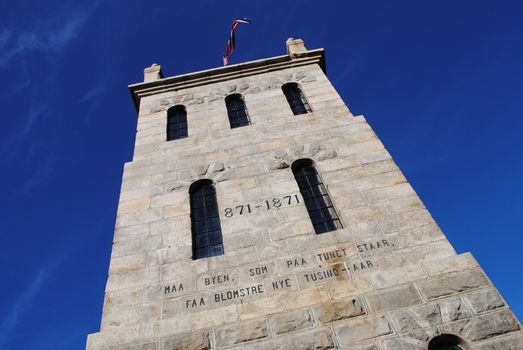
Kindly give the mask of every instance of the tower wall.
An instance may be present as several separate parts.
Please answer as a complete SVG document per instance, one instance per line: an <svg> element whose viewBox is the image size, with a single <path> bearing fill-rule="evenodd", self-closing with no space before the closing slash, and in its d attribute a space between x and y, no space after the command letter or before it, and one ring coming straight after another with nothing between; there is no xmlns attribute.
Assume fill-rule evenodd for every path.
<svg viewBox="0 0 523 350"><path fill-rule="evenodd" d="M100 332L89 336L86 349L155 350L198 349L426 349L430 338L442 333L458 334L473 349L523 349L523 337L518 321L470 253L458 256L363 116L353 116L324 73L323 50L315 50L162 80L161 74L147 82L130 87L139 110L134 159L125 165ZM189 196L189 185L200 179L210 179L215 183L225 254L193 261ZM343 229L316 235L290 166L303 157L313 160L343 224ZM230 129L224 98L231 93L242 93L253 125ZM180 104L186 106L189 137L166 142L167 108ZM313 112L294 116L280 87L287 82L298 82Z"/></svg>

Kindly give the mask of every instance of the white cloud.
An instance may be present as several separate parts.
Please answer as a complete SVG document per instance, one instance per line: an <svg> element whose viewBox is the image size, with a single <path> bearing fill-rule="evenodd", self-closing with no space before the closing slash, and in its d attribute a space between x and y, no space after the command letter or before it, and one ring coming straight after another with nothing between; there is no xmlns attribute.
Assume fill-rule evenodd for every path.
<svg viewBox="0 0 523 350"><path fill-rule="evenodd" d="M34 278L31 282L12 304L10 308L0 321L0 350L7 350L6 346L8 343L13 332L19 324L25 312L33 308L35 300L44 285L44 284L49 277L50 271L59 264L56 261L55 263L41 267Z"/></svg>
<svg viewBox="0 0 523 350"><path fill-rule="evenodd" d="M15 34L11 31L4 30L0 35L0 48L2 51L0 54L0 66L6 66L15 56L38 52L42 53L53 58L63 52L72 41L76 39L88 20L97 5L96 3L91 9L83 10L68 14L65 20L58 17L37 23L32 29Z"/></svg>
<svg viewBox="0 0 523 350"><path fill-rule="evenodd" d="M79 102L88 102L101 96L106 92L105 86L105 82L102 81L93 87L89 90L80 98Z"/></svg>

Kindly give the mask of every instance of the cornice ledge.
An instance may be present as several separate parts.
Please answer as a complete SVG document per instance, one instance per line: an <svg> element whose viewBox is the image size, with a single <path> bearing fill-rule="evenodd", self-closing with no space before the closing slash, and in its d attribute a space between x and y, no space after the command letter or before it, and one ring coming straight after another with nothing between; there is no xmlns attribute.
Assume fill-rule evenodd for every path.
<svg viewBox="0 0 523 350"><path fill-rule="evenodd" d="M140 83L129 85L129 89L136 109L138 112L141 98L147 96L170 91L174 91L235 79L241 77L245 77L292 67L314 64L319 64L323 71L326 72L325 61L325 54L324 49L316 49L314 50L309 50L291 58L289 55L285 55L241 63L233 65L195 72L171 77L164 78L149 82Z"/></svg>

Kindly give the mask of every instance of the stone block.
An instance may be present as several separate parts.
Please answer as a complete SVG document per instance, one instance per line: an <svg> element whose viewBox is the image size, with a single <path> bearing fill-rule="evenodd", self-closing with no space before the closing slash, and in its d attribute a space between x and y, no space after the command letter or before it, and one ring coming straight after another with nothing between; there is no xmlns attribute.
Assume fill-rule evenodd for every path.
<svg viewBox="0 0 523 350"><path fill-rule="evenodd" d="M483 286L489 283L480 270L468 270L465 271L448 274L438 277L417 281L416 283L419 289L427 299L432 299L465 291Z"/></svg>
<svg viewBox="0 0 523 350"><path fill-rule="evenodd" d="M374 287L377 289L390 287L414 281L421 278L425 277L424 273L420 266L411 265L398 268L387 270L379 270L371 274L370 278Z"/></svg>
<svg viewBox="0 0 523 350"><path fill-rule="evenodd" d="M503 310L496 313L492 313L480 316L474 319L466 326L465 330L467 338L473 341L478 341L520 330L520 326L519 323L510 310Z"/></svg>
<svg viewBox="0 0 523 350"><path fill-rule="evenodd" d="M285 350L289 349L298 350L322 350L335 349L336 347L333 337L329 329L325 328L326 329L317 329L295 333L292 337L284 336L277 337L272 340L253 343L245 344L243 348L245 350Z"/></svg>
<svg viewBox="0 0 523 350"><path fill-rule="evenodd" d="M197 330L186 333L180 334L175 336L166 338L160 340L160 350L184 350L188 349L199 350L211 350L210 337L209 330L203 330L195 331Z"/></svg>
<svg viewBox="0 0 523 350"><path fill-rule="evenodd" d="M416 195L410 184L406 183L401 183L396 185L374 189L369 191L365 192L365 196L370 204L375 204L384 201L388 201L412 196Z"/></svg>
<svg viewBox="0 0 523 350"><path fill-rule="evenodd" d="M366 163L360 166L353 167L350 169L355 178L363 178L369 176L380 174L392 171L395 171L399 169L392 159L388 159L376 162Z"/></svg>
<svg viewBox="0 0 523 350"><path fill-rule="evenodd" d="M109 274L124 273L128 272L142 268L145 268L146 264L146 253L137 253L139 254L128 255L121 257L115 257L111 259L110 264L109 270Z"/></svg>
<svg viewBox="0 0 523 350"><path fill-rule="evenodd" d="M474 346L472 350L519 350L523 349L523 333L519 332L519 334L515 336L504 337L500 338L495 338L486 342L482 342L482 343Z"/></svg>
<svg viewBox="0 0 523 350"><path fill-rule="evenodd" d="M295 309L305 307L319 303L323 303L329 301L329 296L327 292L324 288L320 286L321 287L310 288L298 291L292 292L287 293L282 296L284 302L288 310Z"/></svg>
<svg viewBox="0 0 523 350"><path fill-rule="evenodd" d="M395 310L390 313L398 326L400 333L413 332L423 329L437 326L446 323L452 322L470 317L470 313L466 309L461 300L457 298L445 299L436 303L432 303L409 308Z"/></svg>
<svg viewBox="0 0 523 350"><path fill-rule="evenodd" d="M268 330L265 319L254 319L256 320L245 321L238 323L226 325L216 328L215 331L216 347L224 347L268 337Z"/></svg>
<svg viewBox="0 0 523 350"><path fill-rule="evenodd" d="M144 289L142 286L139 286L111 292L106 292L104 298L104 311L114 308L121 308L133 306L143 303Z"/></svg>
<svg viewBox="0 0 523 350"><path fill-rule="evenodd" d="M308 309L302 309L273 315L269 317L269 323L273 332L277 335L286 333L306 328L310 328L314 326L314 322L311 314Z"/></svg>
<svg viewBox="0 0 523 350"><path fill-rule="evenodd" d="M325 287L333 299L343 299L350 296L358 294L367 292L373 290L372 283L368 276L364 275L358 275L352 277L348 280L341 281L337 281L326 284Z"/></svg>
<svg viewBox="0 0 523 350"><path fill-rule="evenodd" d="M476 269L479 265L470 253L465 253L458 255L449 257L439 260L429 261L422 264L423 268L428 275L432 277L442 274L446 274L466 270Z"/></svg>
<svg viewBox="0 0 523 350"><path fill-rule="evenodd" d="M396 256L398 256L400 263L404 265L421 263L422 262L433 260L442 260L446 258L452 257L456 255L456 252L447 240L445 239L442 240L426 243L422 245L407 248L395 251Z"/></svg>
<svg viewBox="0 0 523 350"><path fill-rule="evenodd" d="M478 314L497 309L505 306L504 301L495 289L483 289L464 294L462 298L474 313Z"/></svg>
<svg viewBox="0 0 523 350"><path fill-rule="evenodd" d="M362 319L348 322L334 326L334 330L341 346L344 347L350 346L361 342L371 340L393 333L393 328L388 319L384 316Z"/></svg>
<svg viewBox="0 0 523 350"><path fill-rule="evenodd" d="M335 302L331 302L318 305L313 307L313 311L317 320L322 324L326 324L338 321L352 318L366 314L364 307L358 299L353 298L343 301Z"/></svg>
<svg viewBox="0 0 523 350"><path fill-rule="evenodd" d="M413 284L409 284L402 286L388 289L366 296L367 302L373 312L377 313L410 306L420 303L421 299L418 294Z"/></svg>

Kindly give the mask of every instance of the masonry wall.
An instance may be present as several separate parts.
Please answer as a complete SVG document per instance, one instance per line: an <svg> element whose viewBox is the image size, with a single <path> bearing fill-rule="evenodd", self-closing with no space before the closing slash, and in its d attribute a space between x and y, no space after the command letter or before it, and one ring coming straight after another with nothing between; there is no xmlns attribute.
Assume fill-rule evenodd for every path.
<svg viewBox="0 0 523 350"><path fill-rule="evenodd" d="M457 255L391 157L363 117L352 115L317 64L235 78L229 81L153 95L141 99L133 161L125 165L100 333L89 335L87 349L154 350L197 349L426 349L428 340L438 333L454 333L465 339L475 349L523 349L523 335L518 321L470 254ZM189 186L199 178L215 181L225 252L223 256L192 261ZM302 158L313 159L345 228L319 235L315 234L290 167L293 161ZM167 108L182 103L187 109L189 138L167 142L165 133ZM233 91L244 96L252 125L230 130L224 98ZM314 112L294 117L280 87L289 81L298 82Z"/></svg>

